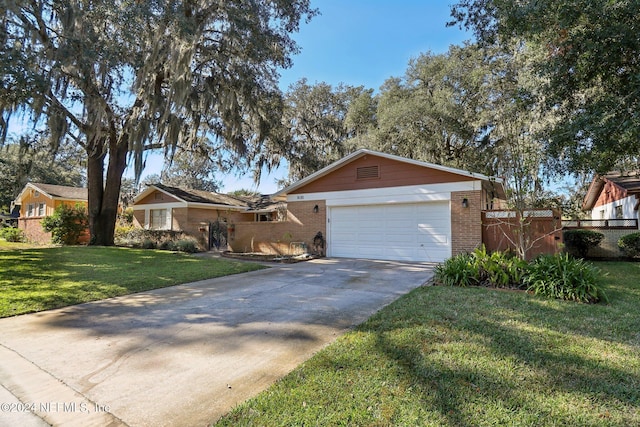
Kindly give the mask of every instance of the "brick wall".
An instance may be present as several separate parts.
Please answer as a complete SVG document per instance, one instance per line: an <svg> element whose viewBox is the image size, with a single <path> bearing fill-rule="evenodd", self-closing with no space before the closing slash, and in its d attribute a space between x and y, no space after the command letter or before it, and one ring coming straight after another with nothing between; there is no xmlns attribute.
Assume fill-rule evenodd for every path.
<svg viewBox="0 0 640 427"><path fill-rule="evenodd" d="M243 221L234 223L234 231L228 238L231 249L236 252L256 252L276 254L296 254L304 251L301 244L305 245L307 251L311 253L321 251L323 255L326 250L314 248L314 236L320 231L326 240L326 206L324 201L301 201L288 203L287 220L282 222L249 222ZM318 212L314 212L314 208L317 204Z"/></svg>
<svg viewBox="0 0 640 427"><path fill-rule="evenodd" d="M451 192L451 228L452 250L452 256L462 253L471 251L482 244L482 220L481 216L482 204L482 191L473 191ZM462 204L466 197L469 207L463 207Z"/></svg>
<svg viewBox="0 0 640 427"><path fill-rule="evenodd" d="M44 231L41 224L42 217L37 217L35 218L20 218L18 221L18 226L24 233L27 241L34 243L48 244L51 243L51 234Z"/></svg>

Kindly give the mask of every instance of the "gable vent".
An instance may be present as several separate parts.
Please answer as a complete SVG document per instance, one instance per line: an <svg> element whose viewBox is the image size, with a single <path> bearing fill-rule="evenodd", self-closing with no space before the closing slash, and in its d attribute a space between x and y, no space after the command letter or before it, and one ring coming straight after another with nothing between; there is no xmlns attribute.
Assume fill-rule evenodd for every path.
<svg viewBox="0 0 640 427"><path fill-rule="evenodd" d="M379 178L379 167L377 165L373 166L359 167L357 169L356 179L364 179Z"/></svg>

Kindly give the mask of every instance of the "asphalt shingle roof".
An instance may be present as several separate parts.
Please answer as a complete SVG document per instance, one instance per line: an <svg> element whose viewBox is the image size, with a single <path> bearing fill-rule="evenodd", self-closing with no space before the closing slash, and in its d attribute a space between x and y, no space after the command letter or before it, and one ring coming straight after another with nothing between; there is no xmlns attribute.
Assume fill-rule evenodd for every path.
<svg viewBox="0 0 640 427"><path fill-rule="evenodd" d="M42 192L47 194L55 198L87 201L88 197L88 188L82 188L50 184L36 183L29 183L38 189Z"/></svg>

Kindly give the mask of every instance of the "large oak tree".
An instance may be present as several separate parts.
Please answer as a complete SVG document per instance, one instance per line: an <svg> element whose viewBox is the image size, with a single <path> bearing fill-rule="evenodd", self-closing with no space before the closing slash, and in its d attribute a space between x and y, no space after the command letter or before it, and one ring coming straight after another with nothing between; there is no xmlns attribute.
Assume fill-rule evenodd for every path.
<svg viewBox="0 0 640 427"><path fill-rule="evenodd" d="M48 130L54 146L65 137L71 138L86 151L91 244L112 245L122 175L130 159L139 175L143 167L143 151L164 147L169 156L178 144L188 147L204 140L217 140L221 148L232 149L239 160L245 161L260 152L280 123L281 94L277 87L278 68L288 67L297 47L290 35L297 30L301 19L310 19L315 13L307 0L251 0L217 1L195 0L2 0L0 23L0 133L5 137L11 113L26 112L31 122Z"/></svg>
<svg viewBox="0 0 640 427"><path fill-rule="evenodd" d="M543 88L548 107L562 116L549 130L549 158L556 161L559 170L586 171L605 172L623 161L636 160L640 149L640 35L640 2L627 0L528 0L515 2L511 0L460 0L452 9L453 21L473 30L480 43L504 43L511 40L525 40L531 46L535 46L540 54L536 69L546 83Z"/></svg>

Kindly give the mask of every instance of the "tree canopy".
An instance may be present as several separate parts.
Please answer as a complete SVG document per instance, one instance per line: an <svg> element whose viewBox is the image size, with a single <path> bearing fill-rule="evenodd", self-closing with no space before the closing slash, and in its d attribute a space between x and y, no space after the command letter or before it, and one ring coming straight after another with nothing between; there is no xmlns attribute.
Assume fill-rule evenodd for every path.
<svg viewBox="0 0 640 427"><path fill-rule="evenodd" d="M277 87L278 69L291 66L291 55L299 49L289 34L297 30L301 20L310 18L317 12L310 8L309 0L243 0L228 2L154 0L138 2L123 0L60 1L36 0L2 3L4 12L0 22L0 66L2 73L0 88L0 134L5 135L11 114L20 111L28 113L31 121L47 129L55 148L64 137L69 137L86 151L89 198L89 227L93 244L112 245L121 180L129 156L138 175L143 171L143 150L163 148L169 156L180 142L186 148L204 139L216 141L218 149L232 150L240 161L248 162L268 144L277 144L274 129L280 126L281 94Z"/></svg>
<svg viewBox="0 0 640 427"><path fill-rule="evenodd" d="M364 87L355 87L342 84L334 87L324 82L309 84L305 78L291 85L285 96L285 105L283 117L283 129L284 135L281 155L289 162L289 180L294 181L302 178L341 158L351 150L345 145L352 135L353 130L348 128L346 119L351 103L365 93Z"/></svg>
<svg viewBox="0 0 640 427"><path fill-rule="evenodd" d="M547 128L548 156L555 161L557 170L587 171L606 172L622 162L636 159L640 148L640 43L638 32L640 25L640 2L627 0L618 1L602 0L531 0L515 2L508 0L462 0L452 7L453 24L460 24L473 31L480 43L489 44L518 40L523 40L540 52L535 71L544 79L544 103L561 117Z"/></svg>
<svg viewBox="0 0 640 427"><path fill-rule="evenodd" d="M47 141L37 134L30 138L24 137L9 142L0 148L0 211L8 209L11 203L28 182L34 182L81 187L84 186L85 180L84 162L82 161L83 151L76 145L64 140L55 152L52 152Z"/></svg>

